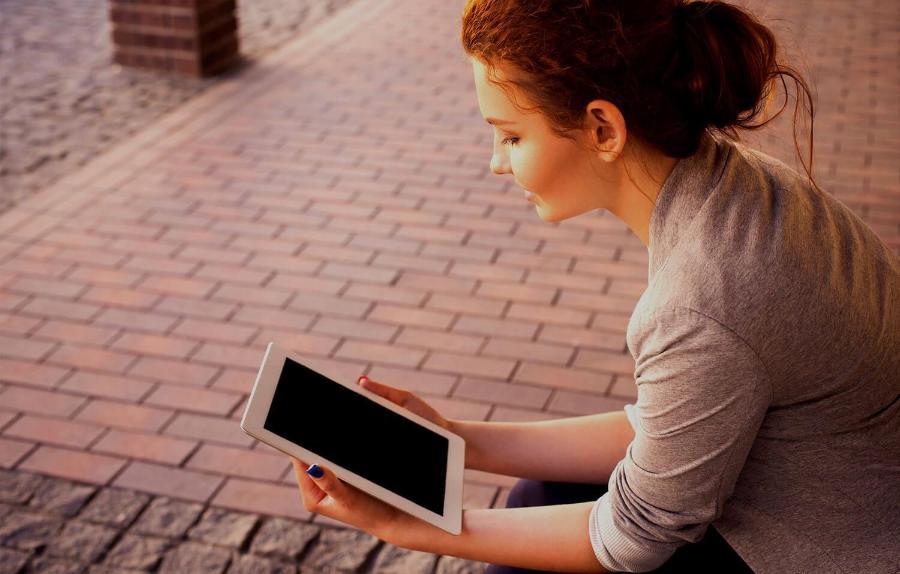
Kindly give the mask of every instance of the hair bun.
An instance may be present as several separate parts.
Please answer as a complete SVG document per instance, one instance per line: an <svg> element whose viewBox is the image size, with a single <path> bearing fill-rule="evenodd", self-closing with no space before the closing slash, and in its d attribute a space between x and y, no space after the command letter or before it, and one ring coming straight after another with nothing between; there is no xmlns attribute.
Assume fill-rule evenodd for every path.
<svg viewBox="0 0 900 574"><path fill-rule="evenodd" d="M750 127L750 120L763 110L770 82L778 73L775 39L771 31L747 12L720 0L679 2L674 7L672 21L678 47L676 57L681 61L674 79L681 85L674 86L681 94L687 115L701 121L705 127L713 126L720 129L735 127Z"/></svg>

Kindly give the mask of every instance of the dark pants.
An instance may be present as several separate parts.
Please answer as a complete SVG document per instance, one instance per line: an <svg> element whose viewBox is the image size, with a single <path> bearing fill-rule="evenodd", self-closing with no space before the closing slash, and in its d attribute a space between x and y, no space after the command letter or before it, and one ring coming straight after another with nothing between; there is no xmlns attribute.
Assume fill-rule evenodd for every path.
<svg viewBox="0 0 900 574"><path fill-rule="evenodd" d="M681 546L665 564L652 572L659 574L676 574L700 572L710 572L734 574L754 573L742 560L714 528L711 524L702 539L696 543ZM593 501L601 497L607 490L607 485L597 485L536 481L532 480L519 480L511 490L507 503L507 508L554 505ZM538 571L495 565L490 565L484 574L537 574Z"/></svg>

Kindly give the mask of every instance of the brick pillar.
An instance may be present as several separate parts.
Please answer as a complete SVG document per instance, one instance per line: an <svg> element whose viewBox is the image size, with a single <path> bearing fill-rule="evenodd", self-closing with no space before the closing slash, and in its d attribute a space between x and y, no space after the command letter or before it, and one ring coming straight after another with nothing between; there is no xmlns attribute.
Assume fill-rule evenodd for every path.
<svg viewBox="0 0 900 574"><path fill-rule="evenodd" d="M238 46L236 0L109 0L115 63L122 65L195 76L209 76L223 71L238 60Z"/></svg>

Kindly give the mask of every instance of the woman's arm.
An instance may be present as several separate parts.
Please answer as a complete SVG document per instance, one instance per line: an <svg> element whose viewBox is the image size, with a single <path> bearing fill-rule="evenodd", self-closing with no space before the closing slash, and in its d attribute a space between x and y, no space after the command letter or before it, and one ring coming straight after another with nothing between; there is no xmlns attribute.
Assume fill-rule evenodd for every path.
<svg viewBox="0 0 900 574"><path fill-rule="evenodd" d="M606 484L616 464L625 456L627 448L635 435L624 410L600 414L537 422L508 422L450 421L450 430L463 437L466 442L466 467L499 474L538 480Z"/></svg>
<svg viewBox="0 0 900 574"><path fill-rule="evenodd" d="M608 572L598 561L594 553L589 536L588 520L593 502L509 509L473 509L464 511L462 534L453 535L405 513L399 512L390 528L379 537L397 546L440 555L450 555L472 560L536 570L577 573L599 573Z"/></svg>

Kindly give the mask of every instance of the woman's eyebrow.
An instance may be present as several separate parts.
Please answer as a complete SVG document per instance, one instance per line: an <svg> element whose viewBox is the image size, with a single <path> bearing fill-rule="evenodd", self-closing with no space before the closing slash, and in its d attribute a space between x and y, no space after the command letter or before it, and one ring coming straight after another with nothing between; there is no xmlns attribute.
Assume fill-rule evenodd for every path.
<svg viewBox="0 0 900 574"><path fill-rule="evenodd" d="M486 122L493 125L500 125L511 124L516 123L511 121L498 119L490 117L485 119Z"/></svg>

